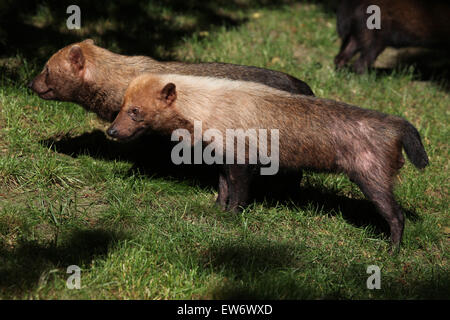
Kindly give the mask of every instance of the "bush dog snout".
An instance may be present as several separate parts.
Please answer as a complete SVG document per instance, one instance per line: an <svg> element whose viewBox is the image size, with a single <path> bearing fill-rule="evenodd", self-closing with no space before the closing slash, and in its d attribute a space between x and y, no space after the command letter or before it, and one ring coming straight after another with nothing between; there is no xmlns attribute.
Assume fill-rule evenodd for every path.
<svg viewBox="0 0 450 320"><path fill-rule="evenodd" d="M389 224L391 232L391 242L396 245L400 243L404 226L404 216L393 195L394 178L404 163L402 148L415 167L424 168L429 162L417 130L407 121L402 118L329 100L291 94L257 83L202 77L167 74L145 74L131 82L126 92L121 110L108 131L120 139L133 139L148 129L170 136L177 129L183 129L195 136L194 127L196 121L201 121L203 133L210 129L225 135L228 129L238 129L249 130L253 128L279 129L279 164L281 169L295 171L305 168L321 171L344 173L359 186L366 197L373 202L379 212ZM219 178L219 189L217 203L224 209L235 211L247 204L250 183L261 164L249 164L249 149L245 148L245 164L223 163ZM224 158L229 146L221 145L213 138L203 139L204 147L214 144Z"/></svg>
<svg viewBox="0 0 450 320"><path fill-rule="evenodd" d="M117 138L117 130L115 128L111 127L107 130L107 134L112 137L115 138Z"/></svg>

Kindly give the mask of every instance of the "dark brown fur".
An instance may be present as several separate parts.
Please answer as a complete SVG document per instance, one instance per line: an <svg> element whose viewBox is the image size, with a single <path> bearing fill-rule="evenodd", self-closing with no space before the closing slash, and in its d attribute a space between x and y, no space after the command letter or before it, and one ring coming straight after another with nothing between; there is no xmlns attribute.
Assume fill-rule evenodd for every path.
<svg viewBox="0 0 450 320"><path fill-rule="evenodd" d="M280 139L279 157L280 167L295 171L306 168L322 171L345 173L360 187L365 196L373 202L390 226L392 243L399 245L404 225L403 215L393 195L394 178L404 163L402 147L415 166L423 169L429 162L417 130L404 119L334 101L298 95L293 95L258 84L240 82L237 87L234 80L216 84L207 78L203 83L193 77L150 74L139 77L132 82L127 90L121 112L108 130L108 134L119 139L133 138L149 129L168 134L179 128L184 128L192 132L195 119L203 122L203 130L214 128L224 133L226 129L272 128L279 129ZM255 174L254 165L224 165L219 178L219 195L217 201L223 208L234 211L247 204L250 182Z"/></svg>
<svg viewBox="0 0 450 320"><path fill-rule="evenodd" d="M418 46L422 47L450 49L450 5L449 1L431 0L344 0L339 3L337 18L337 25L338 33L342 41L341 49L335 60L336 67L340 68L347 64L356 53L360 52L360 56L356 61L354 65L355 72L362 73L373 64L378 56L387 46L396 47ZM371 30L367 28L366 22L370 15L366 11L369 5L379 5L381 13L381 29L375 29Z"/></svg>
<svg viewBox="0 0 450 320"><path fill-rule="evenodd" d="M281 72L255 67L221 63L203 63L195 64L176 62L160 62L148 57L140 56L127 56L116 54L95 45L91 39L67 46L53 55L46 64L43 70L29 85L43 99L66 101L74 102L81 105L86 109L96 113L100 118L112 122L120 109L124 93L130 81L139 75L146 72L163 73L172 73L234 79L259 82L278 89L299 94L314 95L309 86L304 82Z"/></svg>

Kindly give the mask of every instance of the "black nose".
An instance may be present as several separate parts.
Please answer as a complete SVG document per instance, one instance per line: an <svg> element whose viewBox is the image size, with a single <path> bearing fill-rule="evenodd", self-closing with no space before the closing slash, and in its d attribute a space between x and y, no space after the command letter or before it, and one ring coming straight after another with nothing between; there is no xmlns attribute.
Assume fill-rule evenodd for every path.
<svg viewBox="0 0 450 320"><path fill-rule="evenodd" d="M31 89L32 89L33 83L33 81L30 81L27 85L28 88Z"/></svg>
<svg viewBox="0 0 450 320"><path fill-rule="evenodd" d="M107 134L112 137L116 137L117 133L117 130L115 128L111 127L107 130Z"/></svg>

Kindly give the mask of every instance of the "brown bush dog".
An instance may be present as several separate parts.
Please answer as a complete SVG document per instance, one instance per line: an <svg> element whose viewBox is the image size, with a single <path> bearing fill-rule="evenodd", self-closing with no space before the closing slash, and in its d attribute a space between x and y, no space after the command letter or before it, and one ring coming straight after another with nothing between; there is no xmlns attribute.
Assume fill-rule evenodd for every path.
<svg viewBox="0 0 450 320"><path fill-rule="evenodd" d="M258 82L282 90L305 95L314 95L310 87L304 82L284 73L262 68L222 63L202 63L160 62L146 56L127 56L116 54L94 44L92 40L88 39L82 42L69 45L55 53L45 65L41 73L29 83L29 87L43 99L73 102L79 104L89 111L95 112L99 117L107 121L112 122L120 110L124 93L130 81L139 75L146 72L159 73L169 73L204 76Z"/></svg>
<svg viewBox="0 0 450 320"><path fill-rule="evenodd" d="M392 244L399 245L405 222L399 205L395 201L393 192L394 178L404 163L402 148L406 151L407 156L416 167L423 168L428 164L428 158L417 130L407 120L335 101L287 93L256 83L188 76L147 74L140 76L131 82L126 92L120 113L107 131L109 135L118 139L133 139L149 129L169 135L176 129L183 128L192 133L194 121L201 121L203 133L211 127L225 134L226 129L248 129L252 128L279 129L279 167L295 171L305 168L322 171L344 173L359 186L366 197L373 202L390 227ZM254 165L225 164L219 178L219 194L216 202L223 208L233 211L247 204L249 184L256 173ZM248 161L248 147L245 155ZM206 145L215 141L205 141Z"/></svg>
<svg viewBox="0 0 450 320"><path fill-rule="evenodd" d="M337 29L342 42L339 54L335 58L336 68L340 68L347 64L356 53L360 52L360 56L354 64L354 70L358 73L364 73L375 61L379 54L388 46L399 48L411 46L446 49L450 49L450 2L437 0L344 0L339 3L337 14ZM371 5L376 5L380 7L381 15L381 29L368 29L366 23L370 15L366 13L367 7Z"/></svg>

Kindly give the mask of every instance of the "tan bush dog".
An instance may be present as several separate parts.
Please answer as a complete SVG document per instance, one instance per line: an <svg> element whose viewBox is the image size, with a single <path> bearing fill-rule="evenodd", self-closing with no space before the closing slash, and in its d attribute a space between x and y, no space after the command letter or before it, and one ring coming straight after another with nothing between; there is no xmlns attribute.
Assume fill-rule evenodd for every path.
<svg viewBox="0 0 450 320"><path fill-rule="evenodd" d="M332 172L345 173L375 205L390 227L392 244L399 245L405 222L399 205L395 201L393 191L394 177L404 163L402 148L406 151L407 156L416 167L423 168L428 164L428 158L417 130L407 120L335 101L291 94L256 83L190 76L145 74L132 81L126 92L120 113L107 131L109 135L118 139L133 139L149 129L170 135L174 130L182 128L193 131L194 121L201 121L203 131L214 128L225 135L226 129L245 129L254 128L279 129L279 167L295 171L304 168ZM247 204L249 184L257 166L225 164L219 180L219 192L217 203L225 209L234 211Z"/></svg>
<svg viewBox="0 0 450 320"><path fill-rule="evenodd" d="M340 52L335 58L335 67L340 68L347 64L357 52L362 52L354 64L354 68L357 73L362 73L374 63L377 57L387 46L396 47L418 46L422 47L450 49L450 5L449 1L433 0L344 0L339 2L337 14L337 29L342 42ZM380 29L368 29L367 24L368 17L367 8L371 5L377 5L380 9Z"/></svg>
<svg viewBox="0 0 450 320"><path fill-rule="evenodd" d="M160 62L146 56L127 56L116 54L94 44L92 40L88 39L82 42L69 45L55 53L45 65L41 73L29 83L29 87L43 99L73 102L79 104L89 111L95 112L102 119L112 122L120 109L125 91L129 83L132 79L145 72L185 74L259 82L275 88L299 94L314 95L309 86L304 82L284 73L267 69L223 63L202 63Z"/></svg>

